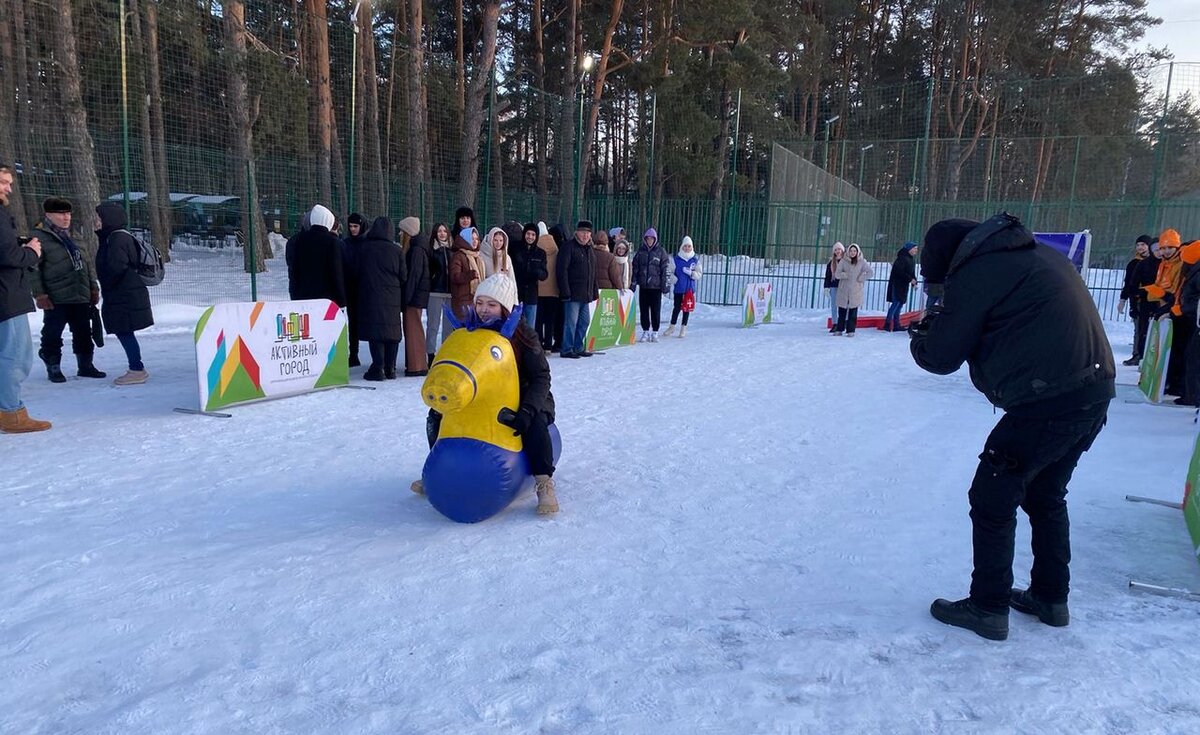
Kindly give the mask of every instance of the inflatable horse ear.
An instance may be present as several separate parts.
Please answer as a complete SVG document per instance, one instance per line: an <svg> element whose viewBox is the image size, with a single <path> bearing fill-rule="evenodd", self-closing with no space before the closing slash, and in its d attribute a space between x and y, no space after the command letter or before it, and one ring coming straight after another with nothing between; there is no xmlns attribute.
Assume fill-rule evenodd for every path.
<svg viewBox="0 0 1200 735"><path fill-rule="evenodd" d="M523 304L518 304L513 310L501 329L500 334L507 339L511 339L519 327L523 311Z"/></svg>

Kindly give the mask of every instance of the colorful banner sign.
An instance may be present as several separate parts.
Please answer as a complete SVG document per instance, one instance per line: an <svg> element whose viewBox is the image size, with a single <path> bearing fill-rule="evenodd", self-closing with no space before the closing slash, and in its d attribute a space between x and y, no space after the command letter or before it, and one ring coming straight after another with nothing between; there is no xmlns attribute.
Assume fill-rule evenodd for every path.
<svg viewBox="0 0 1200 735"><path fill-rule="evenodd" d="M1140 376L1138 385L1140 390L1151 402L1158 403L1162 400L1167 370L1173 339L1173 325L1169 314L1153 321L1148 335L1145 352L1139 368Z"/></svg>
<svg viewBox="0 0 1200 735"><path fill-rule="evenodd" d="M744 295L743 326L753 326L760 323L768 323L772 322L773 296L772 284L768 282L747 284Z"/></svg>
<svg viewBox="0 0 1200 735"><path fill-rule="evenodd" d="M345 314L330 300L313 300L219 304L206 310L195 328L195 337L201 409L207 411L234 404L306 393L319 389L345 385L349 383L347 322Z"/></svg>
<svg viewBox="0 0 1200 735"><path fill-rule="evenodd" d="M637 299L634 291L623 291L612 289L601 289L599 299L589 304L590 322L585 338L585 344L588 351L601 351L612 347L627 346L634 342L637 316Z"/></svg>
<svg viewBox="0 0 1200 735"><path fill-rule="evenodd" d="M1186 523L1192 542L1194 552L1197 558L1200 559L1200 492L1196 492L1200 481L1200 433L1198 433L1187 475L1183 504L1183 509Z"/></svg>

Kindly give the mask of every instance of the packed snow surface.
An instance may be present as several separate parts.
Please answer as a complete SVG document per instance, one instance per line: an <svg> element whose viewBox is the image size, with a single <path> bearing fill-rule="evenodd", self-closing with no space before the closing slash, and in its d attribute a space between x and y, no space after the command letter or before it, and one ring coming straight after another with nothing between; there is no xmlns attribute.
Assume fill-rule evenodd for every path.
<svg viewBox="0 0 1200 735"><path fill-rule="evenodd" d="M0 732L9 733L963 733L1193 733L1200 730L1200 608L1193 602L1130 592L1129 579L1200 590L1200 573L1179 511L1124 501L1127 493L1179 501L1195 432L1192 411L1128 403L1134 389L1122 385L1107 427L1076 472L1070 495L1074 557L1070 628L1054 629L1014 612L1009 641L997 644L932 620L930 600L965 596L971 567L967 490L979 450L998 415L970 385L965 370L947 378L924 373L911 362L905 336L863 329L854 339L826 335L823 311L783 311L783 323L740 329L738 309L699 306L687 337L614 350L588 360L550 360L564 451L556 476L562 513L537 518L532 495L477 526L453 524L408 490L427 454L418 378L232 408L231 420L180 415L171 409L198 405L192 331L200 308L159 305L156 327L141 334L150 383L129 389L83 378L52 386L38 364L24 389L32 415L55 422L50 433L0 437L0 672ZM125 367L115 339L96 356L111 378ZM1028 530L1018 535L1017 584L1028 582ZM1119 360L1128 355L1128 324L1109 326Z"/></svg>

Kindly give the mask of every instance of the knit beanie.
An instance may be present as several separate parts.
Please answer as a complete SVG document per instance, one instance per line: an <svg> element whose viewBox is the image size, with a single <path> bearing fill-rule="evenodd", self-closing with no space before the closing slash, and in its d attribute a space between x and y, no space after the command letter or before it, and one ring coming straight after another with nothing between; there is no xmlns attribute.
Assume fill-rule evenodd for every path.
<svg viewBox="0 0 1200 735"><path fill-rule="evenodd" d="M420 231L420 219L414 216L410 216L401 220L398 226L400 231L414 238Z"/></svg>
<svg viewBox="0 0 1200 735"><path fill-rule="evenodd" d="M1161 233L1159 237L1159 244L1160 248L1179 248L1181 244L1181 238L1179 234L1176 230L1168 228Z"/></svg>
<svg viewBox="0 0 1200 735"><path fill-rule="evenodd" d="M480 282L475 293L475 298L486 297L493 299L511 312L519 302L517 287L515 281L507 275L500 273L496 273Z"/></svg>

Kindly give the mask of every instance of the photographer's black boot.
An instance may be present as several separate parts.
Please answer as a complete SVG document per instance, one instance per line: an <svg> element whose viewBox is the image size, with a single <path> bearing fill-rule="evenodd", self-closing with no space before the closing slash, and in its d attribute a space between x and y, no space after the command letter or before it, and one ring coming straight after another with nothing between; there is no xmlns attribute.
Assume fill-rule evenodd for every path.
<svg viewBox="0 0 1200 735"><path fill-rule="evenodd" d="M1044 624L1055 627L1064 627L1069 625L1070 617L1067 603L1050 603L1042 601L1035 597L1027 590L1013 589L1011 593L1010 604L1011 608L1023 613L1036 616Z"/></svg>
<svg viewBox="0 0 1200 735"><path fill-rule="evenodd" d="M931 605L930 612L933 617L943 623L970 630L987 639L1001 641L1006 640L1008 635L1008 614L988 612L979 608L968 598L953 602L939 598Z"/></svg>

